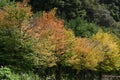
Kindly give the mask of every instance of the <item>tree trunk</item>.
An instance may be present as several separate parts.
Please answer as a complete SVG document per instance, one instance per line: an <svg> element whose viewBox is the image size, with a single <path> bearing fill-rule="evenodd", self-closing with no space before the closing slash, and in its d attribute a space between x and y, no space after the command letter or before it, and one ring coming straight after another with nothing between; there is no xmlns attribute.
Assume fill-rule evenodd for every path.
<svg viewBox="0 0 120 80"><path fill-rule="evenodd" d="M83 69L80 73L80 80L85 80L85 71Z"/></svg>
<svg viewBox="0 0 120 80"><path fill-rule="evenodd" d="M102 80L102 74L103 73L99 72L99 80Z"/></svg>
<svg viewBox="0 0 120 80"><path fill-rule="evenodd" d="M94 72L90 70L89 72L90 74L90 79L93 80L94 80Z"/></svg>
<svg viewBox="0 0 120 80"><path fill-rule="evenodd" d="M61 64L58 64L57 68L56 69L56 75L55 76L56 80L61 80Z"/></svg>

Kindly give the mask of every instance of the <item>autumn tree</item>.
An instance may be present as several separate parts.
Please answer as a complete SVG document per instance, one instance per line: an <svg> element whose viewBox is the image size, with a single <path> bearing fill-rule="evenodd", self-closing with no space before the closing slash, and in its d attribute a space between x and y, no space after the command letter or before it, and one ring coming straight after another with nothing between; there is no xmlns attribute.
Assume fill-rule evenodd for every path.
<svg viewBox="0 0 120 80"><path fill-rule="evenodd" d="M84 80L86 75L89 74L90 76L91 72L92 71L96 71L97 69L98 64L102 61L103 61L103 51L102 51L103 49L101 45L100 46L99 42L85 38L78 38L77 41L77 46L75 48L75 52L73 56L69 59L70 64L72 64L74 69L77 69L79 73L80 71L81 73L82 74L77 76L82 76L80 78L82 79L80 80ZM91 75L92 79L93 78L92 76L94 75Z"/></svg>
<svg viewBox="0 0 120 80"><path fill-rule="evenodd" d="M55 9L47 13L45 12L43 12L43 16L41 17L36 17L36 18L32 20L32 24L35 24L33 25L32 25L28 32L32 35L30 36L36 39L36 43L34 47L33 48L35 49L36 53L36 59L35 61L38 66L41 66L42 65L46 67L50 67L57 66L57 74L56 72L57 78L56 76L57 80L59 78L60 80L60 76L57 75L60 74L58 75L62 74L60 72L60 68L62 65L63 64L67 65L67 61L72 54L73 54L73 50L75 43L76 38L75 37L72 31L68 29L63 28L64 24L63 20L61 20L55 17Z"/></svg>
<svg viewBox="0 0 120 80"><path fill-rule="evenodd" d="M104 51L104 60L98 65L98 69L103 70L101 71L106 71L119 70L120 68L120 44L119 46L120 43L118 38L114 35L107 32L99 31L97 34L92 37L92 39L93 39L99 42L105 46Z"/></svg>

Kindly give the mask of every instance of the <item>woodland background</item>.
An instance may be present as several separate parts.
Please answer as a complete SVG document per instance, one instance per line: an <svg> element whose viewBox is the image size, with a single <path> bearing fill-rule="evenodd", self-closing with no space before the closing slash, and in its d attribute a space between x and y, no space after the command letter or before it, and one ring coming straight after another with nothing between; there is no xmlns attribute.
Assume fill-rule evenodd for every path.
<svg viewBox="0 0 120 80"><path fill-rule="evenodd" d="M0 0L0 68L0 79L3 80L101 80L102 75L120 75L120 0L22 0Z"/></svg>

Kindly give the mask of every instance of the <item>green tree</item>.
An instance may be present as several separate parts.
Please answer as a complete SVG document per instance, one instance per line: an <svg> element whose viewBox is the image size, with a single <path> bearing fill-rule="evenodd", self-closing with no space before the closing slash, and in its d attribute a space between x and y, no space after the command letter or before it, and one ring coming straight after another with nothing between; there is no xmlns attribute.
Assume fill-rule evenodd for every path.
<svg viewBox="0 0 120 80"><path fill-rule="evenodd" d="M120 0L100 0L100 3L105 5L106 7L110 12L111 16L113 16L113 17L116 21L120 21L120 3L119 2Z"/></svg>
<svg viewBox="0 0 120 80"><path fill-rule="evenodd" d="M0 17L1 15L0 20L0 65L5 66L3 65L13 66L18 69L21 68L26 69L31 68L30 63L31 65L31 61L28 59L30 59L28 55L30 55L32 52L32 50L30 46L31 46L31 40L27 34L26 32L25 34L25 29L24 24L25 26L26 21L30 15L30 9L29 7L25 7L19 6L22 4L18 4L14 3L13 5L9 5L2 7L2 9L0 11ZM29 67L26 67L27 66Z"/></svg>
<svg viewBox="0 0 120 80"><path fill-rule="evenodd" d="M97 33L99 27L95 24L94 23L90 23L83 19L83 18L77 17L79 18L73 19L67 22L67 27L73 30L76 36L85 37L91 37L92 35Z"/></svg>
<svg viewBox="0 0 120 80"><path fill-rule="evenodd" d="M83 8L82 10L81 1L82 0L43 0L45 1L41 0L39 0L33 1L35 0L30 0L30 4L32 5L33 9L34 12L39 11L44 11L44 10L48 11L52 9L53 8L57 8L57 14L61 17L68 20L74 18L78 17L79 16L85 16L86 13L85 12Z"/></svg>

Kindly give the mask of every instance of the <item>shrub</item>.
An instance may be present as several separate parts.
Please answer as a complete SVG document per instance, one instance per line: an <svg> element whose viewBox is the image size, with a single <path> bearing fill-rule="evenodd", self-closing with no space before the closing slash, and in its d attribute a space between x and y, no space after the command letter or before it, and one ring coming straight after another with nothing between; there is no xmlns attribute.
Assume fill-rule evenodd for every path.
<svg viewBox="0 0 120 80"><path fill-rule="evenodd" d="M19 77L13 73L12 72L10 68L6 67L3 67L3 65L0 69L0 79L3 80L19 80Z"/></svg>

